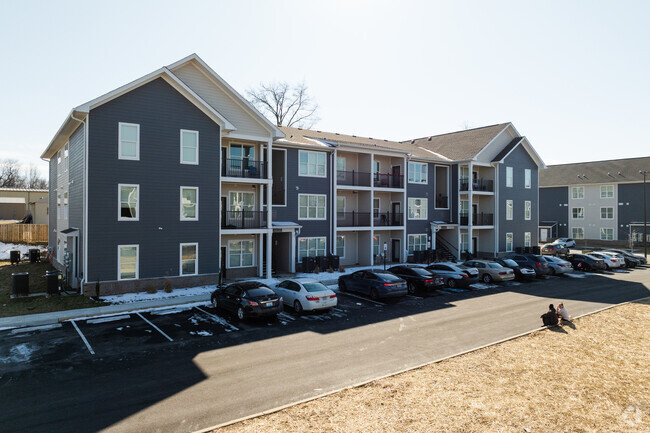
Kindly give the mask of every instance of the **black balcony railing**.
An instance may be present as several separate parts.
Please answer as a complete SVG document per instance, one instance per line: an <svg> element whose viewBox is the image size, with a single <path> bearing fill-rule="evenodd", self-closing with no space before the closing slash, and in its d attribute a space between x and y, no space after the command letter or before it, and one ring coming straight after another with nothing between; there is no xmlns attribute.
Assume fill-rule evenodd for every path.
<svg viewBox="0 0 650 433"><path fill-rule="evenodd" d="M266 178L266 162L262 161L247 159L225 159L222 163L222 176L227 177L250 178L254 178L261 179Z"/></svg>
<svg viewBox="0 0 650 433"><path fill-rule="evenodd" d="M469 214L465 213L461 213L460 216L460 224L461 226L465 226L469 225Z"/></svg>
<svg viewBox="0 0 650 433"><path fill-rule="evenodd" d="M337 171L337 185L358 186L364 186L371 187L370 182L371 174L369 173L353 171Z"/></svg>
<svg viewBox="0 0 650 433"><path fill-rule="evenodd" d="M373 173L373 181L374 187L391 188L403 188L404 184L404 176L387 173Z"/></svg>
<svg viewBox="0 0 650 433"><path fill-rule="evenodd" d="M342 227L361 227L370 226L370 212L356 212L337 212L337 226Z"/></svg>
<svg viewBox="0 0 650 433"><path fill-rule="evenodd" d="M482 226L493 225L494 223L494 215L490 213L476 213L478 214L473 214L472 219L472 224L476 226Z"/></svg>
<svg viewBox="0 0 650 433"><path fill-rule="evenodd" d="M472 179L472 190L479 192L494 192L494 185L493 180L478 178L480 179ZM460 178L460 191L468 191L469 189L470 182L469 178Z"/></svg>
<svg viewBox="0 0 650 433"><path fill-rule="evenodd" d="M266 228L267 226L266 211L249 211L246 210L242 211L222 211L222 218L221 229L249 229Z"/></svg>
<svg viewBox="0 0 650 433"><path fill-rule="evenodd" d="M403 213L387 212L382 213L373 214L373 220L374 226L403 226Z"/></svg>

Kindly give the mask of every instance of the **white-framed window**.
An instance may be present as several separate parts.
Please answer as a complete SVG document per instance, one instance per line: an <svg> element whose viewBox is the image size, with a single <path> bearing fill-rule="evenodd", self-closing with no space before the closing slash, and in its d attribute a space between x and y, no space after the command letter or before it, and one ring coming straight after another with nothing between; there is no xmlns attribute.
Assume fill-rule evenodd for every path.
<svg viewBox="0 0 650 433"><path fill-rule="evenodd" d="M298 196L299 200L298 219L305 220L326 220L326 195L316 194L299 194Z"/></svg>
<svg viewBox="0 0 650 433"><path fill-rule="evenodd" d="M62 161L62 149L60 149L57 153L57 165L60 165ZM61 174L59 171L59 175Z"/></svg>
<svg viewBox="0 0 650 433"><path fill-rule="evenodd" d="M228 268L251 267L254 263L254 240L234 240L228 242Z"/></svg>
<svg viewBox="0 0 650 433"><path fill-rule="evenodd" d="M139 245L118 245L118 280L139 279Z"/></svg>
<svg viewBox="0 0 650 433"><path fill-rule="evenodd" d="M180 164L188 164L199 165L199 131L180 129Z"/></svg>
<svg viewBox="0 0 650 433"><path fill-rule="evenodd" d="M380 173L380 162L375 160L374 162L373 160L373 175L378 175L376 174Z"/></svg>
<svg viewBox="0 0 650 433"><path fill-rule="evenodd" d="M341 258L345 258L345 236L343 235L337 235L336 240L336 255L337 255Z"/></svg>
<svg viewBox="0 0 650 433"><path fill-rule="evenodd" d="M326 177L326 153L323 152L299 150L299 176L320 177Z"/></svg>
<svg viewBox="0 0 650 433"><path fill-rule="evenodd" d="M577 239L584 239L584 228L580 227L572 227L572 238Z"/></svg>
<svg viewBox="0 0 650 433"><path fill-rule="evenodd" d="M413 183L428 184L427 173L427 163L413 162L410 161L408 164L408 182Z"/></svg>
<svg viewBox="0 0 650 433"><path fill-rule="evenodd" d="M513 220L513 200L506 200L506 220Z"/></svg>
<svg viewBox="0 0 650 433"><path fill-rule="evenodd" d="M614 185L602 185L600 188L600 197L603 198L613 198L614 196Z"/></svg>
<svg viewBox="0 0 650 433"><path fill-rule="evenodd" d="M254 211L255 207L255 193L246 191L229 191L229 211Z"/></svg>
<svg viewBox="0 0 650 433"><path fill-rule="evenodd" d="M582 207L576 207L572 208L572 219L584 219L584 208Z"/></svg>
<svg viewBox="0 0 650 433"><path fill-rule="evenodd" d="M68 193L66 190L63 195L63 219L69 219L69 208Z"/></svg>
<svg viewBox="0 0 650 433"><path fill-rule="evenodd" d="M532 208L531 201L525 201L524 204L525 209L524 210L525 220L531 220L532 212Z"/></svg>
<svg viewBox="0 0 650 433"><path fill-rule="evenodd" d="M373 244L372 246L373 250L373 254L375 257L380 255L381 251L381 248L380 235L376 234L373 237Z"/></svg>
<svg viewBox="0 0 650 433"><path fill-rule="evenodd" d="M324 256L326 251L326 237L304 237L298 239L299 252L299 261L304 257L309 257Z"/></svg>
<svg viewBox="0 0 650 433"><path fill-rule="evenodd" d="M118 133L118 158L128 160L139 160L140 129L140 124L122 123L121 121L118 125L119 130Z"/></svg>
<svg viewBox="0 0 650 433"><path fill-rule="evenodd" d="M67 142L64 147L63 155L64 161L64 170L67 172L69 168L69 142Z"/></svg>
<svg viewBox="0 0 650 433"><path fill-rule="evenodd" d="M62 199L61 194L58 194L57 197L57 219L61 219L62 217Z"/></svg>
<svg viewBox="0 0 650 433"><path fill-rule="evenodd" d="M199 218L199 187L194 187L180 186L180 219L186 221L197 221Z"/></svg>
<svg viewBox="0 0 650 433"><path fill-rule="evenodd" d="M179 267L181 276L186 275L198 275L198 243L180 243L180 260Z"/></svg>
<svg viewBox="0 0 650 433"><path fill-rule="evenodd" d="M337 218L340 219L344 219L345 217L346 201L346 197L344 196L337 196Z"/></svg>
<svg viewBox="0 0 650 433"><path fill-rule="evenodd" d="M600 240L613 240L614 236L614 229L612 228L601 228L600 233Z"/></svg>
<svg viewBox="0 0 650 433"><path fill-rule="evenodd" d="M428 199L424 198L408 198L408 218L412 220L427 220Z"/></svg>
<svg viewBox="0 0 650 433"><path fill-rule="evenodd" d="M135 184L118 184L118 221L139 221L139 185Z"/></svg>
<svg viewBox="0 0 650 433"><path fill-rule="evenodd" d="M524 235L524 247L531 247L531 232L525 232Z"/></svg>
<svg viewBox="0 0 650 433"><path fill-rule="evenodd" d="M506 167L506 187L513 187L514 182L513 181L513 167Z"/></svg>
<svg viewBox="0 0 650 433"><path fill-rule="evenodd" d="M337 156L336 160L337 168L336 166L337 172L337 179L340 180L345 180L346 176L346 159L343 157Z"/></svg>
<svg viewBox="0 0 650 433"><path fill-rule="evenodd" d="M584 187L572 187L571 189L571 193L572 199L583 199L584 197Z"/></svg>
<svg viewBox="0 0 650 433"><path fill-rule="evenodd" d="M380 198L374 197L373 198L373 216L374 218L378 218L380 213Z"/></svg>
<svg viewBox="0 0 650 433"><path fill-rule="evenodd" d="M600 209L601 215L601 219L607 219L609 220L614 219L614 208L612 207L601 207Z"/></svg>
<svg viewBox="0 0 650 433"><path fill-rule="evenodd" d="M524 170L525 180L525 187L526 189L530 189L532 186L532 173L531 169L526 169Z"/></svg>
<svg viewBox="0 0 650 433"><path fill-rule="evenodd" d="M513 250L513 233L506 233L506 252L512 252Z"/></svg>
<svg viewBox="0 0 650 433"><path fill-rule="evenodd" d="M426 234L408 234L408 254L412 254L416 251L422 251L426 250L427 236Z"/></svg>

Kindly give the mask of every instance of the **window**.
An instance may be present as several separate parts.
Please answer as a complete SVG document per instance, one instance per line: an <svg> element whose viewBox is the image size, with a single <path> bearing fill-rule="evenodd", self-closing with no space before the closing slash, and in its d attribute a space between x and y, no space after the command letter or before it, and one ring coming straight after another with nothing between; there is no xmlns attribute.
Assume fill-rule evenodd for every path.
<svg viewBox="0 0 650 433"><path fill-rule="evenodd" d="M194 275L198 274L198 243L180 243L180 275Z"/></svg>
<svg viewBox="0 0 650 433"><path fill-rule="evenodd" d="M346 176L346 161L344 157L337 157L337 179L340 180L345 180Z"/></svg>
<svg viewBox="0 0 650 433"><path fill-rule="evenodd" d="M600 197L603 198L613 198L614 196L614 185L604 185L600 187Z"/></svg>
<svg viewBox="0 0 650 433"><path fill-rule="evenodd" d="M584 208L580 207L581 208L572 208L572 219L584 219Z"/></svg>
<svg viewBox="0 0 650 433"><path fill-rule="evenodd" d="M380 162L378 161L373 161L373 174L376 175L379 173L380 173Z"/></svg>
<svg viewBox="0 0 650 433"><path fill-rule="evenodd" d="M524 247L531 247L531 232L525 232L524 235Z"/></svg>
<svg viewBox="0 0 650 433"><path fill-rule="evenodd" d="M323 152L309 151L299 150L299 176L322 177L326 177L326 154Z"/></svg>
<svg viewBox="0 0 650 433"><path fill-rule="evenodd" d="M513 168L511 167L506 167L506 187L513 187Z"/></svg>
<svg viewBox="0 0 650 433"><path fill-rule="evenodd" d="M199 148L199 132L197 131L186 130L180 129L180 153L181 151L180 159L181 164L198 164L199 162L198 152Z"/></svg>
<svg viewBox="0 0 650 433"><path fill-rule="evenodd" d="M239 241L231 241L228 243L229 257L228 265L230 268L245 267L249 267L253 266L254 260L254 240L241 240Z"/></svg>
<svg viewBox="0 0 650 433"><path fill-rule="evenodd" d="M68 198L68 192L64 192L63 197L63 219L69 219L69 215Z"/></svg>
<svg viewBox="0 0 650 433"><path fill-rule="evenodd" d="M600 208L601 214L601 219L614 219L614 208L612 207L602 207Z"/></svg>
<svg viewBox="0 0 650 433"><path fill-rule="evenodd" d="M230 155L229 167L238 173L242 173L250 168L248 163L253 163L255 159L255 150L254 146L249 145L237 144L231 144L229 149Z"/></svg>
<svg viewBox="0 0 650 433"><path fill-rule="evenodd" d="M506 233L506 252L512 252L513 250L513 233Z"/></svg>
<svg viewBox="0 0 650 433"><path fill-rule="evenodd" d="M601 228L600 233L600 240L613 240L614 234L614 229L612 228Z"/></svg>
<svg viewBox="0 0 650 433"><path fill-rule="evenodd" d="M304 257L309 257L324 256L326 248L326 237L311 237L309 238L299 238L298 242L299 244L299 261Z"/></svg>
<svg viewBox="0 0 650 433"><path fill-rule="evenodd" d="M427 237L426 234L408 234L408 254L412 254L416 251L424 251L426 248Z"/></svg>
<svg viewBox="0 0 650 433"><path fill-rule="evenodd" d="M61 164L62 158L62 150L59 150L57 153L57 164ZM60 176L60 173L59 174Z"/></svg>
<svg viewBox="0 0 650 433"><path fill-rule="evenodd" d="M531 187L532 182L531 175L531 169L526 169L524 170L525 178L525 188L530 189Z"/></svg>
<svg viewBox="0 0 650 433"><path fill-rule="evenodd" d="M255 208L255 193L249 192L231 191L229 194L229 211L253 211Z"/></svg>
<svg viewBox="0 0 650 433"><path fill-rule="evenodd" d="M506 200L506 220L513 220L513 200Z"/></svg>
<svg viewBox="0 0 650 433"><path fill-rule="evenodd" d="M299 214L297 218L305 220L326 220L326 195L319 195L299 194Z"/></svg>
<svg viewBox="0 0 650 433"><path fill-rule="evenodd" d="M382 252L381 247L380 236L378 235L374 235L373 238L373 255L375 256L379 256Z"/></svg>
<svg viewBox="0 0 650 433"><path fill-rule="evenodd" d="M418 183L427 184L427 163L409 162L408 165L408 183Z"/></svg>
<svg viewBox="0 0 650 433"><path fill-rule="evenodd" d="M59 193L57 196L57 219L61 219L62 218L62 214L61 209L62 211L61 205L62 203L61 196Z"/></svg>
<svg viewBox="0 0 650 433"><path fill-rule="evenodd" d="M118 216L118 220L123 221L139 221L139 185L118 184L119 199Z"/></svg>
<svg viewBox="0 0 650 433"><path fill-rule="evenodd" d="M346 198L345 196L337 196L337 216L340 220L345 218Z"/></svg>
<svg viewBox="0 0 650 433"><path fill-rule="evenodd" d="M345 256L345 236L339 234L336 238L336 253L339 257L340 258L344 258Z"/></svg>
<svg viewBox="0 0 650 433"><path fill-rule="evenodd" d="M525 213L524 211L525 216L525 220L531 220L531 213L532 215L531 206L531 201L525 201Z"/></svg>
<svg viewBox="0 0 650 433"><path fill-rule="evenodd" d="M374 218L378 218L379 217L380 209L380 198L373 198L373 216Z"/></svg>
<svg viewBox="0 0 650 433"><path fill-rule="evenodd" d="M67 171L68 171L69 167L69 143L66 143L64 147L63 155L64 159L64 170Z"/></svg>
<svg viewBox="0 0 650 433"><path fill-rule="evenodd" d="M118 154L118 159L135 160L139 160L139 131L140 127L139 124L119 123Z"/></svg>
<svg viewBox="0 0 650 433"><path fill-rule="evenodd" d="M428 200L425 198L408 198L408 213L409 219L417 219L426 220L427 216Z"/></svg>
<svg viewBox="0 0 650 433"><path fill-rule="evenodd" d="M466 233L461 233L460 246L460 252L468 251L469 249L469 234L465 232Z"/></svg>
<svg viewBox="0 0 650 433"><path fill-rule="evenodd" d="M180 212L180 220L198 220L198 199L199 191L198 187L180 187L181 194L180 201L181 201Z"/></svg>
<svg viewBox="0 0 650 433"><path fill-rule="evenodd" d="M139 245L118 245L118 280L139 279L139 268L138 263L139 249Z"/></svg>
<svg viewBox="0 0 650 433"><path fill-rule="evenodd" d="M584 239L584 228L580 227L573 227L572 230L572 238L577 239Z"/></svg>
<svg viewBox="0 0 650 433"><path fill-rule="evenodd" d="M584 197L584 187L572 187L571 190L571 194L573 199L583 199Z"/></svg>

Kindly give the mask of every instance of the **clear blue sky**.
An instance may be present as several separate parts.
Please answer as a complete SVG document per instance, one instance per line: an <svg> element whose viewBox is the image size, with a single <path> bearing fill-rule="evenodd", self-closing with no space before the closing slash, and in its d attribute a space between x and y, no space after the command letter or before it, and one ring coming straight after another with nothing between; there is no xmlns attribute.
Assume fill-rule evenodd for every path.
<svg viewBox="0 0 650 433"><path fill-rule="evenodd" d="M195 51L241 94L247 89L272 80L305 81L321 108L315 129L401 140L508 121L512 121L521 134L526 135L547 164L649 155L647 125L650 114L650 25L650 1L452 1L444 2L376 1L123 1L91 2L43 1L37 2L1 0L0 7L0 45L3 59L0 71L0 158L10 157L47 168L38 158L72 108Z"/></svg>

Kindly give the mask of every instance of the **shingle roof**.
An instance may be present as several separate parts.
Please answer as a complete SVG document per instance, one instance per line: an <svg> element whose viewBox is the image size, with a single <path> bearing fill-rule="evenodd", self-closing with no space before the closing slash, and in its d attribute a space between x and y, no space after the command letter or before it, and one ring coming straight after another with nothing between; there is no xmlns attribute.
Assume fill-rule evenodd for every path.
<svg viewBox="0 0 650 433"><path fill-rule="evenodd" d="M577 163L554 165L550 165L544 170L540 170L539 175L539 181L540 187L572 185L595 184L618 182L639 182L643 180L643 176L639 174L639 170L650 171L650 157L633 158Z"/></svg>
<svg viewBox="0 0 650 433"><path fill-rule="evenodd" d="M493 162L501 161L509 152L523 140L524 140L524 137L516 137L495 156L492 161Z"/></svg>

